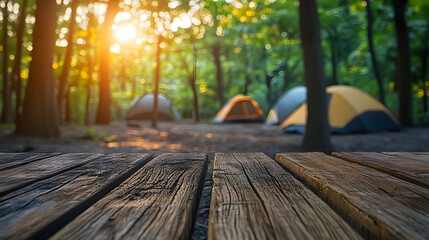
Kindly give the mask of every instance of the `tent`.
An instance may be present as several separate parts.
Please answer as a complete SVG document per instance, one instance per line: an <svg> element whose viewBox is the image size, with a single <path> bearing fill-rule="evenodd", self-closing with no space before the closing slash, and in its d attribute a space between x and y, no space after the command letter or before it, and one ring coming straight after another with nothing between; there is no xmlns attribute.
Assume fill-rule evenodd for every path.
<svg viewBox="0 0 429 240"><path fill-rule="evenodd" d="M148 94L143 95L136 98L131 102L130 107L126 114L126 120L148 120L152 119L153 112L154 96L153 92ZM172 120L179 121L182 119L180 114L170 100L165 96L161 94L158 94L158 120Z"/></svg>
<svg viewBox="0 0 429 240"><path fill-rule="evenodd" d="M287 117L294 111L303 103L306 101L307 89L303 86L299 86L291 89L282 95L280 97L277 101L274 106L269 112L268 116L265 122L268 125L278 125L283 122L283 120Z"/></svg>
<svg viewBox="0 0 429 240"><path fill-rule="evenodd" d="M354 87L348 86L342 86L336 85L327 88L327 93L329 97L328 116L331 132L338 133L369 132L387 130L399 130L400 127L399 123L391 112L381 103L373 97L366 93ZM297 132L301 133L305 132L306 121L307 117L307 103L305 102L299 106L290 116L283 121L279 127L283 132Z"/></svg>
<svg viewBox="0 0 429 240"><path fill-rule="evenodd" d="M236 95L227 102L216 115L214 119L214 123L221 123L242 122L263 122L265 117L263 112L255 100L248 96L240 95Z"/></svg>

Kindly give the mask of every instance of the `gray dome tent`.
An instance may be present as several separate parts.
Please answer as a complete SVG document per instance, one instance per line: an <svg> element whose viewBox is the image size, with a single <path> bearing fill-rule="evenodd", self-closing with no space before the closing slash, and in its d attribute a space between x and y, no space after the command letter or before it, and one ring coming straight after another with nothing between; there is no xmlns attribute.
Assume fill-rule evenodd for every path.
<svg viewBox="0 0 429 240"><path fill-rule="evenodd" d="M307 91L306 87L302 86L298 86L293 88L289 90L281 96L277 101L273 108L271 109L265 122L268 125L278 125L282 123L284 119L285 119L291 114L304 102L306 102Z"/></svg>
<svg viewBox="0 0 429 240"><path fill-rule="evenodd" d="M130 107L126 114L126 120L148 120L152 119L153 112L154 96L153 92L148 94L143 95L136 98L131 102ZM172 103L167 97L162 94L158 94L158 120L171 120L180 121L182 118L178 111Z"/></svg>

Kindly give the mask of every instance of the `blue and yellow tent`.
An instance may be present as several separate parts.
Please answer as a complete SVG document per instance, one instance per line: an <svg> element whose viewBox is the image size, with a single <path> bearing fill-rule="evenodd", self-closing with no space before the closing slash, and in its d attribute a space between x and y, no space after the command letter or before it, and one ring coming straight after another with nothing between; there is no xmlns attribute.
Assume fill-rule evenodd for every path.
<svg viewBox="0 0 429 240"><path fill-rule="evenodd" d="M263 111L255 100L248 96L240 95L236 95L228 101L216 115L213 121L216 123L223 123L244 122L263 122L265 117Z"/></svg>
<svg viewBox="0 0 429 240"><path fill-rule="evenodd" d="M279 98L275 104L271 109L268 114L265 124L270 125L278 125L280 124L301 105L306 101L307 91L306 86L300 86L292 88L282 95Z"/></svg>
<svg viewBox="0 0 429 240"><path fill-rule="evenodd" d="M328 116L331 132L339 133L369 132L387 130L400 130L400 125L392 113L381 103L376 99L368 94L354 87L348 86L342 86L336 85L327 88L327 93L329 97ZM305 101L301 106L296 109L292 114L283 121L279 127L283 132L297 132L301 133L305 132L305 129L307 117L307 104Z"/></svg>

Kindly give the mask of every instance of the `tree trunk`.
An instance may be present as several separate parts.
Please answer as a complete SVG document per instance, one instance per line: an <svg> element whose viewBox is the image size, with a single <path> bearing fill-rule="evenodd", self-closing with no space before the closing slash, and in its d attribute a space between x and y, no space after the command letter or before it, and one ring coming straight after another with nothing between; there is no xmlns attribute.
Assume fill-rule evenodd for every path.
<svg viewBox="0 0 429 240"><path fill-rule="evenodd" d="M421 62L422 66L421 71L422 88L423 92L422 100L423 108L424 113L427 113L428 109L427 98L427 88L425 84L426 82L427 69L428 49L428 44L429 38L428 40L429 34L429 19L426 23L426 29L422 40L422 44L423 48L420 54Z"/></svg>
<svg viewBox="0 0 429 240"><path fill-rule="evenodd" d="M110 63L110 49L112 33L111 29L113 22L114 18L119 10L119 0L110 0L107 7L106 11L105 20L102 27L100 57L100 63L99 70L100 74L99 91L99 100L95 124L110 124L111 120L111 101L110 78L110 71L109 67Z"/></svg>
<svg viewBox="0 0 429 240"><path fill-rule="evenodd" d="M393 0L392 2L393 4L397 45L397 81L399 101L399 120L403 126L412 126L412 100L411 89L410 58L409 39L407 26L405 16L405 12L406 8L407 0Z"/></svg>
<svg viewBox="0 0 429 240"><path fill-rule="evenodd" d="M194 100L195 121L195 122L199 122L199 117L198 96L196 88L197 69L197 54L196 49L194 46L193 53L193 69L192 73L191 82L193 92Z"/></svg>
<svg viewBox="0 0 429 240"><path fill-rule="evenodd" d="M71 6L71 13L69 26L68 30L67 41L67 46L65 55L64 59L64 63L60 77L59 82L58 93L57 97L58 107L59 118L61 124L63 117L63 106L64 94L65 86L67 85L67 81L69 76L71 60L73 49L73 39L75 30L76 20L76 16L77 8L79 4L79 0L73 0Z"/></svg>
<svg viewBox="0 0 429 240"><path fill-rule="evenodd" d="M332 149L330 138L329 126L327 114L327 96L325 88L326 86L322 51L321 46L320 30L317 9L317 5L315 0L301 0L299 7L299 15L301 38L303 50L305 71L305 80L307 87L307 101L308 109L307 124L303 142L303 149L307 151L319 151L330 152Z"/></svg>
<svg viewBox="0 0 429 240"><path fill-rule="evenodd" d="M243 51L245 67L245 83L243 95L248 95L249 88L250 82L251 84L251 79L249 73L249 68L250 66L246 44L244 44L243 47Z"/></svg>
<svg viewBox="0 0 429 240"><path fill-rule="evenodd" d="M70 124L71 123L72 115L71 107L70 94L70 90L72 86L68 86L70 87L67 87L65 95L65 119L64 119L66 124Z"/></svg>
<svg viewBox="0 0 429 240"><path fill-rule="evenodd" d="M90 124L89 109L90 105L91 93L91 88L92 76L93 70L92 72L93 67L92 63L92 59L90 55L90 47L88 50L87 62L88 60L88 79L86 79L86 92L85 107L84 124L87 126L91 125Z"/></svg>
<svg viewBox="0 0 429 240"><path fill-rule="evenodd" d="M221 52L221 50L219 42L212 47L212 52L214 60L216 67L216 73L218 88L218 94L219 100L221 104L221 108L225 103L224 92L224 87L223 72L221 60L220 58Z"/></svg>
<svg viewBox="0 0 429 240"><path fill-rule="evenodd" d="M154 101L153 110L152 123L152 127L155 128L157 127L158 109L158 97L160 78L160 61L161 49L160 45L161 45L162 38L160 35L158 36L157 45L156 61L155 74L154 72L155 78L154 76L155 82Z"/></svg>
<svg viewBox="0 0 429 240"><path fill-rule="evenodd" d="M263 67L265 82L267 89L266 99L269 106L271 107L273 104L272 90L271 86L271 82L273 77L268 74L267 65L267 53L264 46L263 45L261 51L262 49L261 59L263 62Z"/></svg>
<svg viewBox="0 0 429 240"><path fill-rule="evenodd" d="M368 44L371 56L371 60L374 73L375 76L378 84L379 94L379 99L381 103L385 104L385 96L383 82L380 71L379 72L378 63L376 57L376 55L373 43L373 16L371 6L371 0L366 0L367 4L366 8L367 14L367 32Z"/></svg>
<svg viewBox="0 0 429 240"><path fill-rule="evenodd" d="M7 7L9 0L4 1L5 6L2 10L3 18L3 34L2 43L3 47L2 70L2 100L3 102L1 118L1 123L10 123L11 121L10 117L11 109L10 83L9 75L8 70L9 55L8 48L8 27L9 23L8 18L8 11Z"/></svg>
<svg viewBox="0 0 429 240"><path fill-rule="evenodd" d="M18 134L48 138L59 137L60 133L59 128L59 122L54 88L55 84L52 66L52 62L54 54L55 40L55 32L57 19L56 12L57 4L55 0L36 0L37 7L35 15L36 21L34 26L32 60L30 64L30 69L28 83L26 87L26 92L23 107L22 117L18 123L16 131Z"/></svg>
<svg viewBox="0 0 429 240"><path fill-rule="evenodd" d="M75 76L74 80L66 87L65 98L65 123L68 124L72 123L73 118L72 117L71 99L70 94L71 88L74 86L76 86L79 80L81 75L80 74L82 70L81 68L78 68L77 74Z"/></svg>
<svg viewBox="0 0 429 240"><path fill-rule="evenodd" d="M28 2L28 0L23 0L22 4L20 8L20 16L19 23L17 31L17 50L14 62L12 73L12 82L14 86L15 94L16 94L15 99L16 103L15 104L15 123L18 123L21 111L22 92L22 88L21 69L21 63L23 43L24 30L26 25L25 20L27 15L26 13Z"/></svg>
<svg viewBox="0 0 429 240"><path fill-rule="evenodd" d="M188 82L192 90L193 94L193 101L195 117L195 122L199 122L199 116L198 97L196 85L197 69L197 52L195 47L193 47L193 49L192 70L183 54L181 54L183 65L187 74Z"/></svg>

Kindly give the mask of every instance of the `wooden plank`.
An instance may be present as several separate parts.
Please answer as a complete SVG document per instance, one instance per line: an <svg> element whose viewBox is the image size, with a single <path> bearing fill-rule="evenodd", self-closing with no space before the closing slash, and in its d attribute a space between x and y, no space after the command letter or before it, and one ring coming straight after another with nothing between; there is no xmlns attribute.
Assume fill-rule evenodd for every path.
<svg viewBox="0 0 429 240"><path fill-rule="evenodd" d="M128 154L123 153L119 154L98 155L97 159L89 163L62 173L8 194L0 198L0 239L24 239L28 238L39 239L44 239L48 237L72 220L98 200L104 196L115 187L140 168L148 161L149 154L140 154L136 153ZM76 156L83 156L78 154Z"/></svg>
<svg viewBox="0 0 429 240"><path fill-rule="evenodd" d="M99 201L51 238L54 239L175 239L189 239L191 233L193 220L196 212L199 198L207 169L207 154L175 153L173 154L161 154L146 165L104 198Z"/></svg>
<svg viewBox="0 0 429 240"><path fill-rule="evenodd" d="M47 158L29 163L18 167L1 171L0 178L0 196L3 196L9 193L34 183L51 177L74 168L81 166L102 156L101 154L87 153L70 153Z"/></svg>
<svg viewBox="0 0 429 240"><path fill-rule="evenodd" d="M359 235L336 213L310 190L283 169L273 160L262 153L248 153L244 154L234 153L216 153L214 161L212 197L210 210L208 238L213 239L360 239Z"/></svg>
<svg viewBox="0 0 429 240"><path fill-rule="evenodd" d="M408 153L373 153L367 152L345 153L334 152L332 155L345 160L351 162L372 168L390 175L404 180L421 186L429 189L429 155L419 155ZM423 160L427 158L427 161Z"/></svg>
<svg viewBox="0 0 429 240"><path fill-rule="evenodd" d="M389 239L429 239L429 191L425 188L399 179L375 170L320 153L289 153L276 155L276 160L290 170L324 199L346 219L366 238Z"/></svg>
<svg viewBox="0 0 429 240"><path fill-rule="evenodd" d="M421 161L427 163L429 163L429 152L384 152L382 153L387 155L394 156L399 156L402 158L407 158L412 159L417 161Z"/></svg>
<svg viewBox="0 0 429 240"><path fill-rule="evenodd" d="M39 160L54 156L60 155L60 153L0 153L0 171L1 171L13 168L20 166Z"/></svg>

